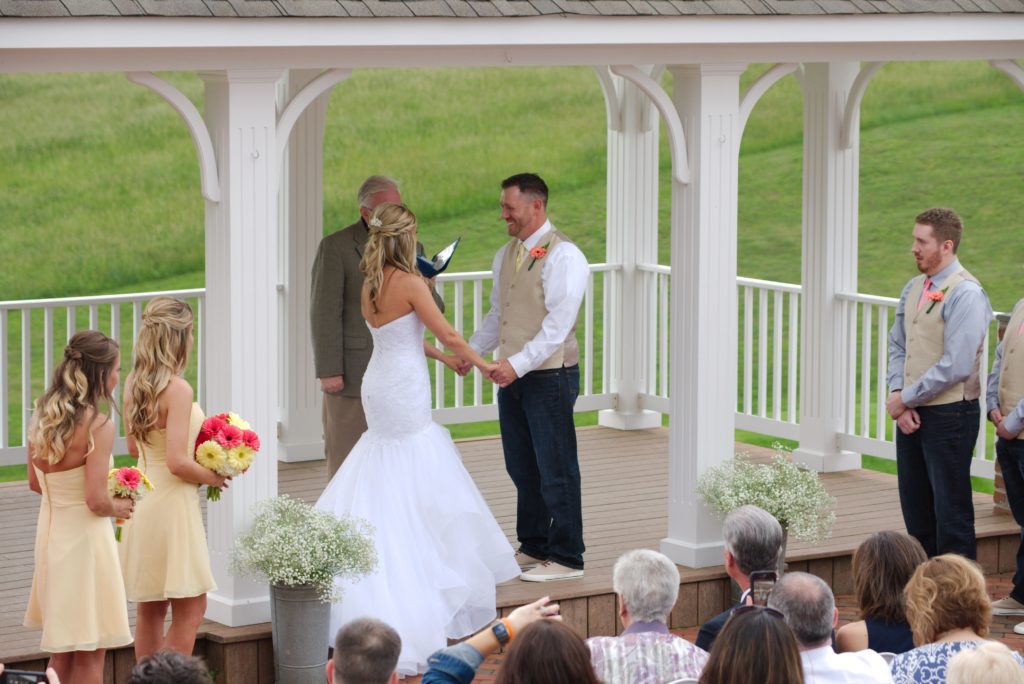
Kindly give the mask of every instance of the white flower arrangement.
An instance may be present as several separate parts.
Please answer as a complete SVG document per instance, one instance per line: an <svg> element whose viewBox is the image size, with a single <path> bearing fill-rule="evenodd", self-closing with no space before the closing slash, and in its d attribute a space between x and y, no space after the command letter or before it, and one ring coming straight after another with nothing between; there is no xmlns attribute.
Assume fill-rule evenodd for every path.
<svg viewBox="0 0 1024 684"><path fill-rule="evenodd" d="M260 502L256 508L256 516L251 528L237 540L232 553L231 566L232 572L260 576L273 585L295 586L308 585L316 587L324 603L341 601L341 589L335 585L335 577L355 579L372 572L377 564L376 550L372 539L373 527L362 519L340 519L330 513L318 510L305 502L282 495Z"/></svg>
<svg viewBox="0 0 1024 684"><path fill-rule="evenodd" d="M724 516L739 506L751 504L760 507L775 517L783 528L796 539L815 542L830 536L835 519L835 498L829 495L815 472L792 462L785 447L777 443L772 446L776 453L768 464L751 463L749 454L741 453L719 466L707 469L699 478L696 490L706 503Z"/></svg>

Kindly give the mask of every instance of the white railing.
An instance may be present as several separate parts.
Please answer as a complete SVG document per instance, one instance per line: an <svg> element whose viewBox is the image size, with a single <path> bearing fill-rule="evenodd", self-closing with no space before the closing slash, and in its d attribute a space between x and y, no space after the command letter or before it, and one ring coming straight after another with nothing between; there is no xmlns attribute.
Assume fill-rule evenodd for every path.
<svg viewBox="0 0 1024 684"><path fill-rule="evenodd" d="M201 339L204 289L190 289L165 292L0 302L0 466L24 463L26 458L26 434L34 400L43 392L63 354L63 347L76 331L87 329L101 330L120 343L122 376L130 367L131 353L141 321L141 315L146 303L157 295L166 294L186 299L192 304L197 320L197 342ZM196 353L185 372L196 388L198 400L202 402L204 394L202 344L196 344ZM115 409L114 418L118 436L115 442L115 453L125 453L125 445L119 418ZM119 386L114 392L119 409L122 390Z"/></svg>
<svg viewBox="0 0 1024 684"><path fill-rule="evenodd" d="M608 349L603 332L608 329L609 318L608 293L621 272L621 266L601 263L590 265L590 276L577 327L577 334L580 339L580 393L575 407L576 413L613 408L615 397L607 391L605 370L608 366ZM444 424L497 420L496 387L475 371L463 378L447 371L441 362L433 362L435 420ZM446 302L446 314L458 332L467 338L479 328L489 308L491 271L441 274L437 279L437 289Z"/></svg>
<svg viewBox="0 0 1024 684"><path fill-rule="evenodd" d="M898 299L851 293L842 293L837 295L850 334L847 338L847 375L844 382L843 393L846 421L844 434L840 437L839 446L848 450L895 460L894 425L884 409L888 392L886 382L888 332L894 318ZM989 366L990 351L994 350L998 323L994 318L987 332L980 361L982 390L981 397L980 427L972 463L972 475L990 479L994 477L994 450L993 437L989 432L986 417L985 385Z"/></svg>

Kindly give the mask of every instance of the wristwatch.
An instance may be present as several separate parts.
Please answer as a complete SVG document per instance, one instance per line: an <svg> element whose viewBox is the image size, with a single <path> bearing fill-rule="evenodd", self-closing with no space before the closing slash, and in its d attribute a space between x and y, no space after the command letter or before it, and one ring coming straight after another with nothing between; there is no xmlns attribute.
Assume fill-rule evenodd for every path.
<svg viewBox="0 0 1024 684"><path fill-rule="evenodd" d="M491 626L491 630L500 645L505 646L510 640L511 636L507 628L501 621L497 621Z"/></svg>

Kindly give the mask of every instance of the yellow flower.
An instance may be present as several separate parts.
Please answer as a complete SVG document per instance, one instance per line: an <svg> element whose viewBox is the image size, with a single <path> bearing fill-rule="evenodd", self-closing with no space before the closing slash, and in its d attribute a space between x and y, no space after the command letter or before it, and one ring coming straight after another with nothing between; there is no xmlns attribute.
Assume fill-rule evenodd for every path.
<svg viewBox="0 0 1024 684"><path fill-rule="evenodd" d="M154 486L149 478L143 473L141 473L142 484L149 490L153 490Z"/></svg>
<svg viewBox="0 0 1024 684"><path fill-rule="evenodd" d="M222 469L226 462L226 455L224 449L213 440L208 440L200 445L196 450L196 461L202 466L214 472L218 472Z"/></svg>
<svg viewBox="0 0 1024 684"><path fill-rule="evenodd" d="M227 422L231 425L237 427L242 430L247 430L251 429L250 424L241 418L238 414L233 412L230 412L227 414L228 418Z"/></svg>
<svg viewBox="0 0 1024 684"><path fill-rule="evenodd" d="M240 474L246 471L252 464L254 457L254 453L252 449L243 444L227 451L227 464L236 474Z"/></svg>

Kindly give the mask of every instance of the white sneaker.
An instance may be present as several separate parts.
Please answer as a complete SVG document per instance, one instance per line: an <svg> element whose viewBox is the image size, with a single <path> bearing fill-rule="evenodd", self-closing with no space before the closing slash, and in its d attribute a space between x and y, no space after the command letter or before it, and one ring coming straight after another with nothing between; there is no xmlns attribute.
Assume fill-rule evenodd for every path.
<svg viewBox="0 0 1024 684"><path fill-rule="evenodd" d="M520 579L524 581L537 582L553 581L579 578L583 577L584 573L583 569L575 569L567 567L551 561L546 561L531 570L521 574Z"/></svg>
<svg viewBox="0 0 1024 684"><path fill-rule="evenodd" d="M533 569L545 562L544 560L532 556L521 551L517 551L515 554L515 558L521 570L526 571Z"/></svg>
<svg viewBox="0 0 1024 684"><path fill-rule="evenodd" d="M1021 622L1014 626L1013 630L1015 633L1024 635L1024 622Z"/></svg>
<svg viewBox="0 0 1024 684"><path fill-rule="evenodd" d="M992 611L993 615L1024 615L1024 605L1008 595L1007 597L991 603ZM1023 634L1024 632L1017 632Z"/></svg>

